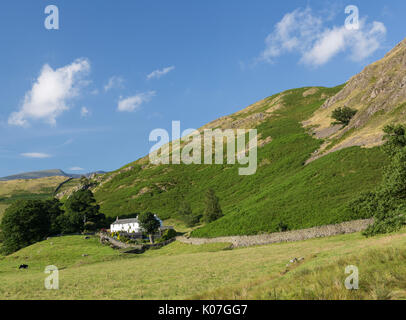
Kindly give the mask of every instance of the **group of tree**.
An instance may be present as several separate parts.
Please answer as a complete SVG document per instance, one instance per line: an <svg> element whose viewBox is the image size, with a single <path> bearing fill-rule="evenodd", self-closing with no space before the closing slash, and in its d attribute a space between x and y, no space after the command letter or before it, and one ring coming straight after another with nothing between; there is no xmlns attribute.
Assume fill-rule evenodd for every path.
<svg viewBox="0 0 406 320"><path fill-rule="evenodd" d="M189 203L184 200L181 202L178 214L179 218L184 222L187 227L192 227L196 225L201 222L209 223L219 219L219 218L223 217L223 214L219 201L219 199L211 188L206 192L205 203L205 210L203 214L194 214Z"/></svg>
<svg viewBox="0 0 406 320"><path fill-rule="evenodd" d="M7 208L1 222L2 238L3 242L2 249L5 254L9 254L34 243L42 240L47 237L60 234L80 233L86 230L92 231L105 226L105 216L99 212L99 207L96 203L93 193L89 190L81 190L74 193L66 202L64 209L61 202L57 199L47 200L22 200L14 202L11 206Z"/></svg>
<svg viewBox="0 0 406 320"><path fill-rule="evenodd" d="M384 128L384 138L386 141L382 148L385 153L389 156L390 162L385 168L382 183L373 191L364 193L349 205L352 210L358 217L374 217L374 224L369 227L363 234L369 236L391 232L399 230L406 222L405 216L406 210L406 127L402 125L389 125Z"/></svg>

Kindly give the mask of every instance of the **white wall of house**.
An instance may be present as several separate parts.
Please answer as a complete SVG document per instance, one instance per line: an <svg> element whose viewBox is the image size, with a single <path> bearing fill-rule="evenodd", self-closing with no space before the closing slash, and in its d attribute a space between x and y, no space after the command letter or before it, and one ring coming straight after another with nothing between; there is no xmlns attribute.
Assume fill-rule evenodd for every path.
<svg viewBox="0 0 406 320"><path fill-rule="evenodd" d="M124 224L112 224L111 227L111 232L115 232L122 231L130 233L136 233L141 232L141 227L140 229L139 223L128 223Z"/></svg>
<svg viewBox="0 0 406 320"><path fill-rule="evenodd" d="M139 233L143 231L138 222L133 222L135 223L115 223L111 225L110 230L112 232L119 232L121 231L131 233ZM161 227L163 226L163 222L155 214L156 219L160 222Z"/></svg>

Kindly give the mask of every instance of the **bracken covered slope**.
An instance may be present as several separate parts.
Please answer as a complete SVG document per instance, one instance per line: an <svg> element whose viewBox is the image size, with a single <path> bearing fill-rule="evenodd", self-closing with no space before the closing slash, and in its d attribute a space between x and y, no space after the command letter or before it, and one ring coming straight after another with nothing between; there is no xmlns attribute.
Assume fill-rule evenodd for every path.
<svg viewBox="0 0 406 320"><path fill-rule="evenodd" d="M213 188L220 199L225 216L219 220L194 231L195 236L210 236L253 234L277 231L281 221L291 229L297 229L361 218L352 215L347 209L347 203L362 191L371 189L380 181L382 165L386 160L379 149L362 149L358 147L346 149L318 160L306 166L305 162L324 142L311 136L303 127L301 122L307 119L331 97L341 90L342 86L334 88L305 88L290 90L267 98L237 113L214 121L202 128L256 128L259 134L258 167L256 174L249 176L239 176L238 171L239 165L153 165L148 163L148 158L143 158L116 171L99 178L98 185L93 189L104 213L109 216L117 216L152 210L164 219L176 218L180 202L184 199L190 203L195 213L202 214L204 210L204 196L207 189Z"/></svg>

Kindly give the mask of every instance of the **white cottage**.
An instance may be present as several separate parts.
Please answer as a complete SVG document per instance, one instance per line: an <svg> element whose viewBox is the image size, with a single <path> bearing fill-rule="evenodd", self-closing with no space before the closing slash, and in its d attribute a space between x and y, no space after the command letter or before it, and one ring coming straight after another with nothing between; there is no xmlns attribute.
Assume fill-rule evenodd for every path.
<svg viewBox="0 0 406 320"><path fill-rule="evenodd" d="M126 219L121 219L121 220L117 217L116 221L112 224L111 223L110 230L112 232L121 232L119 231L130 233L142 233L143 231L139 223L138 218ZM163 227L163 223L155 214L155 218L160 222L161 229Z"/></svg>

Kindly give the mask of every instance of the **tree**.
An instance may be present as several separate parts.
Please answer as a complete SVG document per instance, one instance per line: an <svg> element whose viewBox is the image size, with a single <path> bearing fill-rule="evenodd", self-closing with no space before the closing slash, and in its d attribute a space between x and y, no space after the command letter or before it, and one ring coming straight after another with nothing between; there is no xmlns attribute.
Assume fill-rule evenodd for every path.
<svg viewBox="0 0 406 320"><path fill-rule="evenodd" d="M50 234L53 235L59 234L62 231L58 222L59 217L63 215L64 211L61 209L62 205L62 203L57 199L53 199L51 200L46 200L44 203L45 205L48 209L48 213L50 220Z"/></svg>
<svg viewBox="0 0 406 320"><path fill-rule="evenodd" d="M105 218L104 214L99 213L100 206L96 204L96 201L93 194L90 190L80 190L72 194L73 195L65 202L66 211L64 217L60 218L60 222L63 227L64 233L82 232L85 230L85 226L90 226L93 230L101 226L103 221Z"/></svg>
<svg viewBox="0 0 406 320"><path fill-rule="evenodd" d="M138 217L139 222L142 229L149 235L150 241L152 243L154 243L153 235L157 233L159 230L160 226L161 226L159 221L154 214L150 212L145 212L147 213L141 213Z"/></svg>
<svg viewBox="0 0 406 320"><path fill-rule="evenodd" d="M57 231L55 222L62 213L60 208L60 204L58 200L49 200L45 201L37 200L22 200L14 202L8 209L7 207L1 223L1 227L3 236L3 249L6 254L9 254L34 243L42 240L48 236L55 234Z"/></svg>
<svg viewBox="0 0 406 320"><path fill-rule="evenodd" d="M204 214L204 220L207 224L208 223L212 222L224 216L223 215L223 214L220 206L218 197L216 196L214 191L211 189L209 189L206 194L206 208Z"/></svg>
<svg viewBox="0 0 406 320"><path fill-rule="evenodd" d="M193 214L190 204L186 201L182 201L180 205L178 213L180 218L185 224L188 227L192 227L196 225L200 221L200 217L196 215Z"/></svg>
<svg viewBox="0 0 406 320"><path fill-rule="evenodd" d="M372 236L378 234L386 233L398 230L406 223L406 148L405 129L402 125L395 126L391 125L384 128L385 135L384 138L386 141L382 149L390 157L391 161L388 166L384 169L384 175L381 184L372 192L365 193L350 203L350 209L359 217L367 217L374 216L375 222L363 234L367 236Z"/></svg>
<svg viewBox="0 0 406 320"><path fill-rule="evenodd" d="M333 110L331 117L336 120L336 121L331 124L340 124L346 127L357 112L357 110L349 108L350 107L340 107Z"/></svg>
<svg viewBox="0 0 406 320"><path fill-rule="evenodd" d="M383 131L385 134L383 138L386 142L383 146L383 151L391 157L395 155L399 150L406 146L406 130L405 126L401 125L388 125L384 127Z"/></svg>

